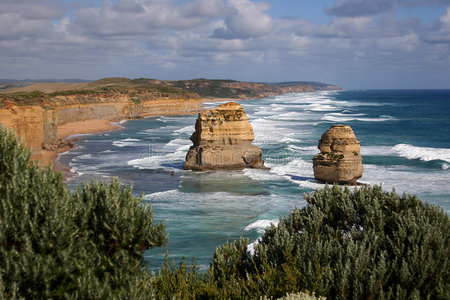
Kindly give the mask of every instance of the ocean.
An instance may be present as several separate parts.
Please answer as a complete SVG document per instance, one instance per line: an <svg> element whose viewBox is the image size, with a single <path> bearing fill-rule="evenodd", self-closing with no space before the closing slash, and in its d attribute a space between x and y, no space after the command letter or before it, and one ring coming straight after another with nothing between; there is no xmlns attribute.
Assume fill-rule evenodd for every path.
<svg viewBox="0 0 450 300"><path fill-rule="evenodd" d="M277 224L279 217L287 214L295 207L302 207L306 205L303 195L325 186L313 179L312 157L318 153L317 144L323 132L333 124L351 125L361 145L365 173L359 182L382 186L387 191L414 194L423 200L443 208L446 212L450 212L450 90L358 90L291 94L238 102L244 107L255 132L255 144L263 148L263 157L270 170L257 170L194 172L181 169L191 143L189 137L194 131L196 115L165 116L120 122L120 130L92 135L80 135L76 148L57 157L62 163L69 166L75 174L67 181L71 190L88 180L117 178L123 183L133 185L136 196L143 195L143 202L152 204L156 221L165 220L170 239L167 247L148 250L144 256L152 270L157 270L164 261L165 252L168 251L169 258L179 262L184 256L189 263L193 256L201 268L208 268L216 247L243 236L255 241L270 224ZM220 103L206 103L207 108L215 107Z"/></svg>

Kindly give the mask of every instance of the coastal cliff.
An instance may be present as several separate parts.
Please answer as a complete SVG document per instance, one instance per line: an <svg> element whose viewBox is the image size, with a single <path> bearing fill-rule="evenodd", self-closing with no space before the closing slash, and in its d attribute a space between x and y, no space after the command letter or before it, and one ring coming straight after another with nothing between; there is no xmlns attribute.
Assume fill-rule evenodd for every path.
<svg viewBox="0 0 450 300"><path fill-rule="evenodd" d="M59 137L58 128L69 123L93 120L99 120L118 121L124 119L131 119L153 115L194 113L202 110L202 100L198 95L177 89L159 91L154 85L136 84L121 85L107 80L103 80L89 86L84 85L85 90L73 90L48 93L37 91L26 92L22 91L0 95L0 124L13 129L24 141L26 145L32 149L32 155L38 158L43 150L53 150L66 145Z"/></svg>
<svg viewBox="0 0 450 300"><path fill-rule="evenodd" d="M262 150L258 147L251 144L254 139L254 131L250 124L242 106L233 102L228 102L216 108L199 113L195 126L195 130L190 139L194 143L187 154L184 169L195 170L238 169L249 168L265 168L262 158Z"/></svg>
<svg viewBox="0 0 450 300"><path fill-rule="evenodd" d="M132 79L115 77L89 82L68 83L61 82L45 83L41 82L33 84L26 82L0 90L0 124L14 129L18 134L32 150L33 155L38 157L43 150L49 150L54 151L62 147L68 147L62 139L68 135L84 132L79 128L87 125L79 122L94 120L115 121L164 114L185 114L197 112L203 109L202 98L233 99L251 99L296 92L311 92L319 90L340 90L337 86L314 82L254 83L229 80L220 80L200 79L176 81L166 81L142 78ZM70 123L79 130L61 128Z"/></svg>

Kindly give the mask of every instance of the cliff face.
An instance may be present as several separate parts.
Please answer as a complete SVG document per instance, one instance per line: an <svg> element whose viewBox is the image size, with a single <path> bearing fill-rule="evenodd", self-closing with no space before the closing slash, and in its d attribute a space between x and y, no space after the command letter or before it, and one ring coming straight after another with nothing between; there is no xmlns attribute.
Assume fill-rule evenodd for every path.
<svg viewBox="0 0 450 300"><path fill-rule="evenodd" d="M242 106L234 102L230 102L221 105L214 109L208 110L199 114L195 127L195 131L190 138L193 143L193 145L187 154L184 169L198 170L231 169L256 168L265 168L262 159L262 150L258 147L251 144L254 138L254 131L250 124Z"/></svg>
<svg viewBox="0 0 450 300"><path fill-rule="evenodd" d="M0 101L4 104L2 109L0 109L0 122L3 126L13 128L16 132L24 141L27 146L32 148L32 155L38 156L42 149L53 149L58 146L58 125L79 121L103 119L113 121L130 118L134 118L156 114L169 114L190 113L199 111L203 108L201 99L199 97L187 98L180 98L170 97L154 100L136 100L124 95L110 98L106 97L101 97L97 98L91 95L78 96L60 96L54 101L58 104L51 106L51 102L44 105L45 109L38 105L17 105L0 97Z"/></svg>
<svg viewBox="0 0 450 300"><path fill-rule="evenodd" d="M351 127L346 125L331 125L330 129L325 132L320 139L318 147L321 153L313 157L313 163L314 175L316 179L327 183L350 184L356 184L356 180L362 176L363 171L362 158L360 152L360 144L355 135Z"/></svg>
<svg viewBox="0 0 450 300"><path fill-rule="evenodd" d="M0 121L1 125L14 129L17 134L21 137L27 146L31 148L33 155L39 154L44 143L52 143L56 138L55 121L54 123L55 115L54 111L47 111L38 106L21 107L13 106L8 109L0 109Z"/></svg>

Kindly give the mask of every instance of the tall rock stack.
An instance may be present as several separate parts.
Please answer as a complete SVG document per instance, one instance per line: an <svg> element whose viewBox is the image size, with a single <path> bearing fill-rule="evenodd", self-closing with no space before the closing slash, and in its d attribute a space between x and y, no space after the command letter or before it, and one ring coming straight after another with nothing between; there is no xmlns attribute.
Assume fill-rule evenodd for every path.
<svg viewBox="0 0 450 300"><path fill-rule="evenodd" d="M196 122L195 131L190 138L193 144L187 154L184 169L199 170L234 169L253 168L265 168L262 158L262 150L257 146L251 144L254 139L254 131L250 124L242 106L234 102L231 102L220 105L219 107L200 113Z"/></svg>
<svg viewBox="0 0 450 300"><path fill-rule="evenodd" d="M313 157L313 163L314 177L322 182L354 185L358 179L362 176L363 171L362 158L360 152L360 144L355 135L351 127L347 125L331 125L330 129L325 132L320 139L318 147L321 153Z"/></svg>

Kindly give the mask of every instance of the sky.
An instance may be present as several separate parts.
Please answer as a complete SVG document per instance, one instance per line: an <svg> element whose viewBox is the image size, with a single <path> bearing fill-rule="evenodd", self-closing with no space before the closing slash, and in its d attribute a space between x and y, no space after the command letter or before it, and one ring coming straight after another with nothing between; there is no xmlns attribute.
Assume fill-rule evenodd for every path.
<svg viewBox="0 0 450 300"><path fill-rule="evenodd" d="M202 78L230 79L256 82L319 81L336 84L345 89L450 88L450 0L271 0L265 1L233 0L0 0L0 79L80 79L93 80L105 77L152 78L171 80Z"/></svg>

